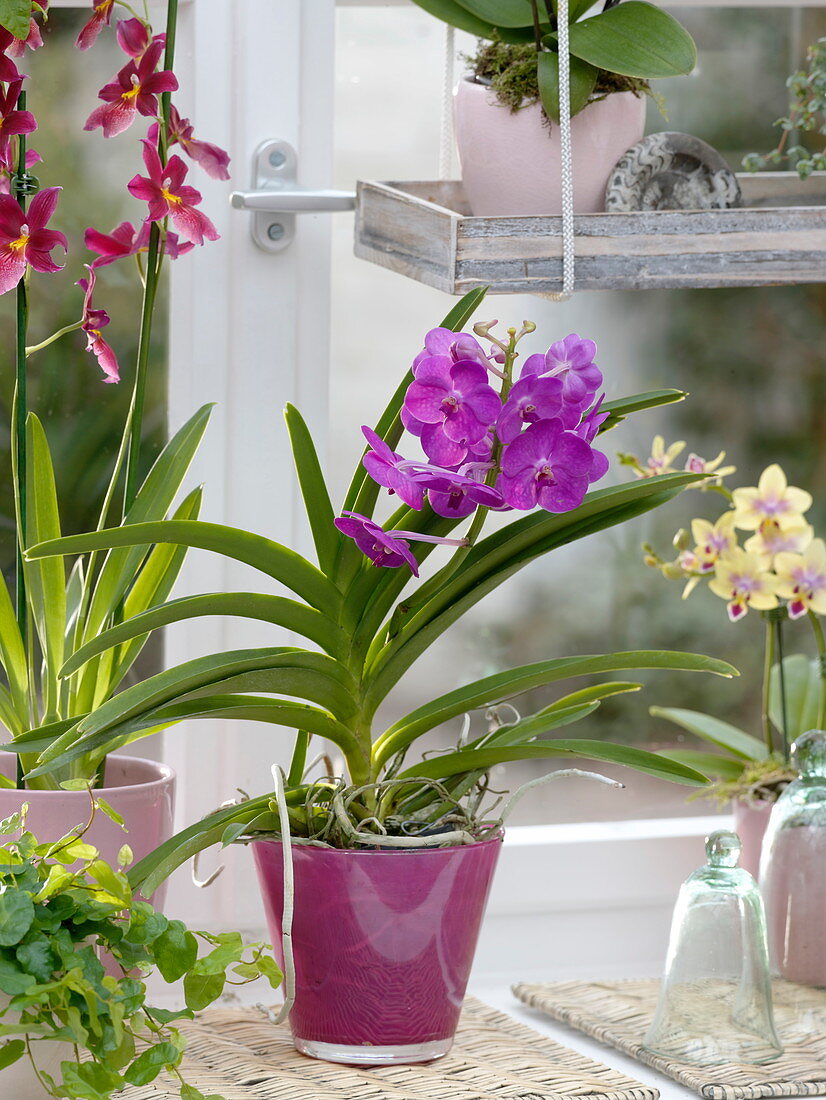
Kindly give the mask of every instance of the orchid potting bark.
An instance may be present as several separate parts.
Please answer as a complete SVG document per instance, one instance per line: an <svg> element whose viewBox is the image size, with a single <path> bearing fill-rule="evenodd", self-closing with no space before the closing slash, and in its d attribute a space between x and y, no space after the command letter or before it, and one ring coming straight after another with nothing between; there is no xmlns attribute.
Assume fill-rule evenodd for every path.
<svg viewBox="0 0 826 1100"><path fill-rule="evenodd" d="M0 686L0 718L12 741L39 731L29 750L20 752L17 785L52 789L67 781L103 783L106 752L125 742L121 738L65 768L28 776L46 742L56 741L118 690L144 644L142 640L66 679L59 674L68 656L104 629L168 596L182 563L182 553L94 555L73 567L67 580L63 564L29 565L22 556L28 546L60 531L59 506L46 430L28 406L28 378L37 368L39 352L60 339L81 339L101 370L100 382L115 384L127 379L133 392L119 450L98 507L98 528L114 520L163 519L172 507L209 418L209 408L202 408L173 436L143 481L141 449L152 328L162 264L218 236L201 208L201 194L188 182L189 166L173 146L213 177L228 179L228 156L215 145L196 139L191 122L180 117L170 98L179 86L173 71L177 2L169 0L165 31L158 33L128 6L107 0L93 6L75 45L82 51L91 48L101 33L114 35L123 54L123 66L99 91L99 104L76 123L99 158L106 155L106 142L128 131L135 140L135 173L125 190L140 202L135 220L112 228L89 225L84 236L88 257L66 256L69 242L60 228L60 186L41 187L31 170L46 178L51 168L27 142L37 130L37 85L24 74L26 50L45 48L40 26L49 19L47 0L15 0L0 9L0 295L15 293L17 325L12 453L19 560L15 599L0 582L0 655L6 679ZM141 306L136 363L127 365L106 335L110 317L102 303L108 276L101 270L117 261L128 261L134 272L135 302ZM29 296L49 293L46 279L67 263L77 263L77 320L54 332L29 334ZM176 506L175 516L197 517L201 494L197 489ZM107 399L93 373L88 378L90 403Z"/></svg>

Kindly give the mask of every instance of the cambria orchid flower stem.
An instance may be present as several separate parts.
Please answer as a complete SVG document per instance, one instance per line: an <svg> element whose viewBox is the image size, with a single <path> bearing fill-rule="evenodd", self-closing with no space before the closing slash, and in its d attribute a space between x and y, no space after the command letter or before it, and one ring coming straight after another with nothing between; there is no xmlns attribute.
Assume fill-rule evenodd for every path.
<svg viewBox="0 0 826 1100"><path fill-rule="evenodd" d="M83 323L82 320L68 325L58 330L41 342L35 345L26 346L25 350L25 354L27 358L37 352L44 349L61 338L63 336L80 329Z"/></svg>
<svg viewBox="0 0 826 1100"><path fill-rule="evenodd" d="M16 566L16 617L24 649L29 648L29 612L22 555L26 540L28 507L27 496L27 468L26 423L28 412L26 358L26 343L28 327L28 299L27 280L23 276L16 287L16 348L15 355L16 375L15 398L15 436L14 443L17 469L18 519L18 532ZM18 162L14 189L21 210L25 211L27 198L26 175L26 135L22 132L18 137ZM17 755L16 786L21 789L24 785L24 765L22 757ZM20 90L16 107L20 111L26 111L26 92ZM34 667L30 660L29 667Z"/></svg>
<svg viewBox="0 0 826 1100"><path fill-rule="evenodd" d="M151 227L146 265L141 322L133 396L129 417L129 443L123 501L123 514L124 518L134 502L138 489L140 454L146 386L153 318L163 253L160 247L161 231L159 224L155 221ZM178 0L168 0L164 68L169 70L173 69L176 36ZM161 94L161 121L158 130L159 155L163 165L167 161L167 140L171 103L171 91Z"/></svg>

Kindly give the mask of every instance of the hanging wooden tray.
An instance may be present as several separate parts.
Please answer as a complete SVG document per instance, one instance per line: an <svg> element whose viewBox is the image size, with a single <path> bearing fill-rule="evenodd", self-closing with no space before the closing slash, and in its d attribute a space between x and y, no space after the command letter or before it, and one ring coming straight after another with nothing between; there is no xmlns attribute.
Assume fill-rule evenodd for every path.
<svg viewBox="0 0 826 1100"><path fill-rule="evenodd" d="M576 216L576 286L581 289L701 288L826 282L826 172L801 182L796 173L757 173L738 176L746 205L739 209L708 211L660 211L582 215ZM459 181L434 182L360 182L358 188L355 240L355 255L457 296L483 284L496 293L549 293L561 289L561 217L472 217Z"/></svg>

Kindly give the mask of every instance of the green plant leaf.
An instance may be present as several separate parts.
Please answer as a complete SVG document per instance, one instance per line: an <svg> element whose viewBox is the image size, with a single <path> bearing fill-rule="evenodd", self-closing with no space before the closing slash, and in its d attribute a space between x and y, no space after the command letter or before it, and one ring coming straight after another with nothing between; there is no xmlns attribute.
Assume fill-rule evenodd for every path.
<svg viewBox="0 0 826 1100"><path fill-rule="evenodd" d="M137 526L147 521L158 521L164 519L184 479L204 434L212 409L212 405L204 405L180 428L164 447L140 488L124 522L125 526ZM95 583L83 634L84 639L94 637L118 608L147 553L147 545L135 542L120 542L107 547L110 551Z"/></svg>
<svg viewBox="0 0 826 1100"><path fill-rule="evenodd" d="M737 675L736 670L728 663L698 654L667 651L629 651L605 655L592 655L562 658L521 666L490 676L444 695L418 708L390 727L374 746L374 760L380 765L434 727L466 711L505 701L526 691L575 676L638 669L676 670L711 673L727 677Z"/></svg>
<svg viewBox="0 0 826 1100"><path fill-rule="evenodd" d="M696 45L687 31L670 15L660 8L643 0L625 0L625 2L584 20L571 24L569 31L571 55L609 72L644 79L667 77L689 74L694 68L697 60Z"/></svg>
<svg viewBox="0 0 826 1100"><path fill-rule="evenodd" d="M26 566L27 596L44 654L45 666L43 706L46 714L56 717L59 697L57 675L64 658L66 615L66 576L64 563L57 560L48 560ZM26 546L61 537L54 472L47 440L41 423L34 414L29 414L26 423L28 458L27 472L28 502Z"/></svg>
<svg viewBox="0 0 826 1100"><path fill-rule="evenodd" d="M195 1011L200 1011L215 1001L222 994L225 982L225 976L223 972L207 973L191 971L184 977L184 994L187 1007Z"/></svg>
<svg viewBox="0 0 826 1100"><path fill-rule="evenodd" d="M311 434L300 412L291 404L287 404L284 414L292 449L296 471L314 541L319 567L328 576L332 576L342 537L334 525L335 516L322 470Z"/></svg>
<svg viewBox="0 0 826 1100"><path fill-rule="evenodd" d="M16 890L8 890L0 894L0 946L10 946L19 944L31 927L34 920L35 913L33 901L29 893Z"/></svg>
<svg viewBox="0 0 826 1100"><path fill-rule="evenodd" d="M156 1079L163 1069L167 1066L177 1065L180 1061L181 1056L179 1051L171 1042L162 1042L154 1045L141 1053L132 1063L123 1075L125 1082L135 1086L145 1085Z"/></svg>
<svg viewBox="0 0 826 1100"><path fill-rule="evenodd" d="M734 780L739 779L743 772L744 764L740 760L718 754L686 749L682 750L659 750L659 755L686 765L703 774L710 780L722 779L727 780Z"/></svg>
<svg viewBox="0 0 826 1100"><path fill-rule="evenodd" d="M609 414L598 430L598 434L602 434L614 427L633 413L683 401L689 395L684 391L673 389L650 391L603 403L600 408L600 412Z"/></svg>
<svg viewBox="0 0 826 1100"><path fill-rule="evenodd" d="M32 0L0 0L0 24L16 38L23 41L28 36L32 9Z"/></svg>
<svg viewBox="0 0 826 1100"><path fill-rule="evenodd" d="M478 37L492 39L497 35L497 27L473 14L467 7L455 0L413 0L417 5L430 14L456 28ZM533 35L531 29L526 27L503 28L499 32L499 37L506 42L529 41Z"/></svg>
<svg viewBox="0 0 826 1100"><path fill-rule="evenodd" d="M116 547L174 544L211 551L241 562L282 583L315 607L328 614L337 615L341 601L341 594L325 576L297 553L260 535L226 526L193 520L165 520L167 521L130 524L93 533L71 536L34 546L27 551L27 559L32 560L58 555L70 555Z"/></svg>
<svg viewBox="0 0 826 1100"><path fill-rule="evenodd" d="M706 785L705 776L691 768L657 754L627 746L592 740L554 740L496 748L467 749L438 756L418 763L400 773L399 779L433 778L442 779L473 770L488 769L496 765L518 760L550 758L557 756L578 757L622 765L653 776L692 786Z"/></svg>
<svg viewBox="0 0 826 1100"><path fill-rule="evenodd" d="M0 1071L17 1062L26 1052L26 1044L24 1040L20 1039L14 1039L4 1043L0 1047Z"/></svg>
<svg viewBox="0 0 826 1100"><path fill-rule="evenodd" d="M758 761L766 759L769 754L766 745L760 740L728 723L701 712L679 708L655 707L649 708L649 713L655 717L661 717L677 725L705 741L712 743L727 751L741 760L750 761Z"/></svg>
<svg viewBox="0 0 826 1100"><path fill-rule="evenodd" d="M21 970L18 966L4 958L0 958L0 991L11 997L26 993L36 984L36 979L31 975Z"/></svg>
<svg viewBox="0 0 826 1100"><path fill-rule="evenodd" d="M236 592L238 593L215 593L184 597L151 609L101 633L92 641L78 650L66 663L61 671L63 677L70 675L93 657L112 647L173 623L205 616L237 616L270 623L287 628L303 635L321 646L332 656L343 658L347 655L348 641L335 622L320 612L290 599L269 594Z"/></svg>
<svg viewBox="0 0 826 1100"><path fill-rule="evenodd" d="M5 579L0 576L0 660L6 673L15 713L18 718L17 728L12 728L10 732L15 733L25 724L29 706L28 695L28 664L14 610Z"/></svg>
<svg viewBox="0 0 826 1100"><path fill-rule="evenodd" d="M786 717L788 725L786 736L789 745L802 734L817 726L821 687L818 663L801 654L793 654L783 659L786 700ZM770 693L769 716L775 727L782 732L783 728L783 715L780 686L779 665L775 664L770 673L769 689Z"/></svg>
<svg viewBox="0 0 826 1100"><path fill-rule="evenodd" d="M541 102L547 117L558 123L560 119L559 80L559 57L556 52L544 51L537 55L538 81ZM595 88L598 72L597 68L578 58L570 56L570 112L572 117L580 112L587 104Z"/></svg>
<svg viewBox="0 0 826 1100"><path fill-rule="evenodd" d="M188 931L181 921L172 920L167 928L154 942L152 949L156 964L164 980L170 984L176 982L194 966L198 956L198 945L194 935Z"/></svg>
<svg viewBox="0 0 826 1100"><path fill-rule="evenodd" d="M533 18L530 0L455 0L459 5L473 15L498 28L520 28L532 26Z"/></svg>

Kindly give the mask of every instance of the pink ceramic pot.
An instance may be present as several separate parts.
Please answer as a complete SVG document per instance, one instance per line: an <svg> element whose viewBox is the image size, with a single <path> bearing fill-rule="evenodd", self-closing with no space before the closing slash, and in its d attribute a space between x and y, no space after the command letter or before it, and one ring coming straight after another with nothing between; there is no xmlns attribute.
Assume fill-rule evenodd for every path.
<svg viewBox="0 0 826 1100"><path fill-rule="evenodd" d="M732 805L735 831L740 838L742 847L739 865L758 879L760 864L764 834L769 821L773 803L766 801L751 801L735 800Z"/></svg>
<svg viewBox="0 0 826 1100"><path fill-rule="evenodd" d="M455 92L455 129L464 189L474 216L557 215L561 213L561 157L558 125L549 128L544 122L539 103L524 107L514 113L499 104L489 87L464 78ZM643 137L646 108L645 98L626 92L613 94L588 105L571 120L574 201L575 213L602 213L609 176L620 157Z"/></svg>
<svg viewBox="0 0 826 1100"><path fill-rule="evenodd" d="M452 1045L501 842L499 838L475 844L441 849L389 850L343 850L300 845L293 846L295 882L292 939L296 969L295 1001L290 1017L296 1047L300 1052L330 1061L367 1064L400 1064L428 1061L445 1055ZM283 904L283 862L280 842L260 842L252 845L271 936L276 951L280 951Z"/></svg>
<svg viewBox="0 0 826 1100"><path fill-rule="evenodd" d="M116 865L118 853L125 843L131 848L137 862L172 835L176 777L173 769L162 763L128 756L114 755L107 758L106 786L98 792L125 820L127 832L99 812L85 838L99 850L106 861ZM58 839L74 827L89 820L90 799L85 792L20 790L0 788L0 820L8 817L19 810L24 802L28 803L27 826L40 840L49 841ZM4 753L0 759L0 772L7 777L14 777L15 757ZM152 898L155 907L162 908L166 893L165 883Z"/></svg>

